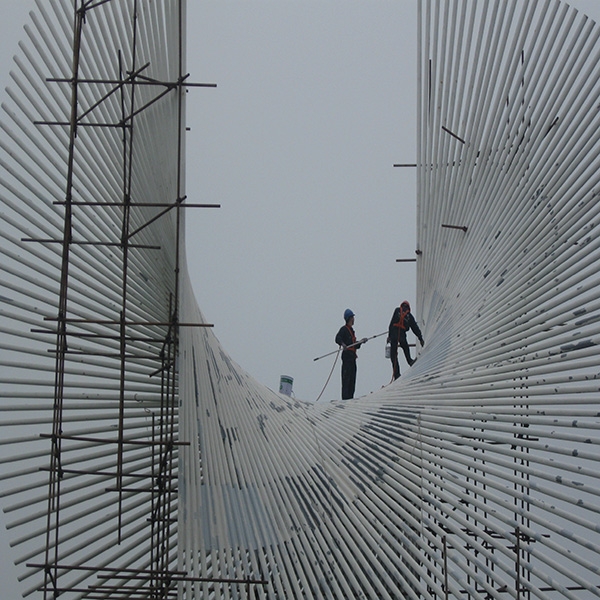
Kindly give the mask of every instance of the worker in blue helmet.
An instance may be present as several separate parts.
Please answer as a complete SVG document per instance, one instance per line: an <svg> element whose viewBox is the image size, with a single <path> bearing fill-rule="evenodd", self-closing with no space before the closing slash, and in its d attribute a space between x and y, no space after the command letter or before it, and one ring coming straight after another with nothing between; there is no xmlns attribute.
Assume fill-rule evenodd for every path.
<svg viewBox="0 0 600 600"><path fill-rule="evenodd" d="M357 349L368 340L364 338L358 342L353 328L355 316L354 312L350 309L344 310L344 319L345 323L340 329L335 337L335 341L342 349L342 367L341 371L342 389L342 399L350 399L354 397L355 389L357 368L356 364L357 354Z"/></svg>

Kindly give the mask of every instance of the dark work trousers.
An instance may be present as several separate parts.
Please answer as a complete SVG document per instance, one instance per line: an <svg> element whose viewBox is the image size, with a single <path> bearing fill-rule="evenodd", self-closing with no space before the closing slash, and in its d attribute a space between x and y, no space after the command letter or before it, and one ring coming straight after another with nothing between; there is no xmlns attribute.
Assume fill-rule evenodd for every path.
<svg viewBox="0 0 600 600"><path fill-rule="evenodd" d="M394 380L400 377L400 371L398 359L398 346L399 344L404 353L406 360L409 365L412 365L414 361L412 359L410 354L410 350L406 336L400 335L398 341L398 345L392 342L390 346L390 358L392 363L393 371L393 376Z"/></svg>
<svg viewBox="0 0 600 600"><path fill-rule="evenodd" d="M390 357L393 369L393 379L395 380L400 377L400 369L398 359L398 348L397 343L391 343L390 348Z"/></svg>
<svg viewBox="0 0 600 600"><path fill-rule="evenodd" d="M355 390L356 376L357 371L356 360L355 358L351 358L342 361L341 375L342 385L342 399L350 399L354 397Z"/></svg>

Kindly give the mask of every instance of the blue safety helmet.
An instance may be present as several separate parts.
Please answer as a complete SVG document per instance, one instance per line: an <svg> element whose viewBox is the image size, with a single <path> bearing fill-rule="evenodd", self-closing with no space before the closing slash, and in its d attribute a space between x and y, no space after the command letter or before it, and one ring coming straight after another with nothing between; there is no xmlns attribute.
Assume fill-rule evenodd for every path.
<svg viewBox="0 0 600 600"><path fill-rule="evenodd" d="M352 310L348 308L344 312L344 320L347 321L352 317L356 316L355 315Z"/></svg>

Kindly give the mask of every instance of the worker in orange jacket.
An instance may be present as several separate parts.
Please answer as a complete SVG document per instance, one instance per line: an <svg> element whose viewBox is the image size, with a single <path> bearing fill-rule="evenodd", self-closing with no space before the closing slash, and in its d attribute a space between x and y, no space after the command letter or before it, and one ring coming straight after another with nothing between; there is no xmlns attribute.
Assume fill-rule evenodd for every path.
<svg viewBox="0 0 600 600"><path fill-rule="evenodd" d="M424 340L420 329L411 311L410 305L408 301L403 301L400 306L395 309L390 322L388 330L388 341L390 344L390 359L392 363L394 380L400 377L400 371L398 359L398 345L402 348L408 364L412 365L416 359L411 358L410 350L406 335L408 330L412 330L421 343L424 347Z"/></svg>

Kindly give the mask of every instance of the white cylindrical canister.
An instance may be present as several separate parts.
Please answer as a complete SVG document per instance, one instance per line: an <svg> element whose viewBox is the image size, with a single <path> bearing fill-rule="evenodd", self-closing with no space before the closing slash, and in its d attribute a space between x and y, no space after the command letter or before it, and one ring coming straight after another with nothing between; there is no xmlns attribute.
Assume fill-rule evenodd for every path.
<svg viewBox="0 0 600 600"><path fill-rule="evenodd" d="M293 377L285 375L281 375L280 380L279 393L289 396L293 395L292 394L293 381Z"/></svg>

